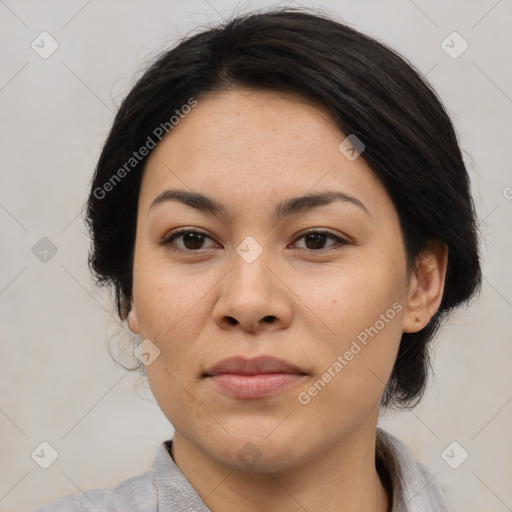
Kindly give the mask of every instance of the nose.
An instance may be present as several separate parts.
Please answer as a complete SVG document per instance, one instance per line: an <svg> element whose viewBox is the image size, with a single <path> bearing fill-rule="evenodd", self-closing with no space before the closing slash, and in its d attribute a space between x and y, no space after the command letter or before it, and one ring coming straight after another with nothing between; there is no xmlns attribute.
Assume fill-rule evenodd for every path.
<svg viewBox="0 0 512 512"><path fill-rule="evenodd" d="M289 326L292 318L292 306L290 300L290 290L283 275L279 275L279 265L272 263L265 250L261 255L252 262L248 262L238 255L234 254L231 269L221 281L221 291L213 310L214 320L222 330L239 329L247 332L256 333L283 329Z"/></svg>

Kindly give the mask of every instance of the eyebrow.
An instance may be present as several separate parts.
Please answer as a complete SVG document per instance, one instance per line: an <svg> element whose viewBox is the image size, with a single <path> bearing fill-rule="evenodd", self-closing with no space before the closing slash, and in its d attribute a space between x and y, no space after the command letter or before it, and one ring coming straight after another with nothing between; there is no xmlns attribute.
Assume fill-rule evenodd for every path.
<svg viewBox="0 0 512 512"><path fill-rule="evenodd" d="M309 211L317 207L327 205L336 202L341 202L357 206L371 216L368 210L360 200L341 191L323 191L320 192L287 199L278 204L274 211L274 219L279 221L288 216ZM149 210L160 204L169 201L177 201L189 206L201 212L225 218L229 217L228 211L221 203L200 193L174 189L169 189L164 191L156 197L150 206Z"/></svg>

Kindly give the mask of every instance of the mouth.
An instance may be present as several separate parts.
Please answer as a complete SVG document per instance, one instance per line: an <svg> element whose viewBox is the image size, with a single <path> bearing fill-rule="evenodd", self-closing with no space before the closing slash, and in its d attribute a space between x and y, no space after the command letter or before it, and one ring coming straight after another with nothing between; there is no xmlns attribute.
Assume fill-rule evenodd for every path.
<svg viewBox="0 0 512 512"><path fill-rule="evenodd" d="M257 399L272 396L284 391L296 385L308 375L299 368L281 359L266 356L262 356L257 358L249 359L241 357L232 357L221 361L210 368L202 376L209 380L219 392L234 398L249 399Z"/></svg>

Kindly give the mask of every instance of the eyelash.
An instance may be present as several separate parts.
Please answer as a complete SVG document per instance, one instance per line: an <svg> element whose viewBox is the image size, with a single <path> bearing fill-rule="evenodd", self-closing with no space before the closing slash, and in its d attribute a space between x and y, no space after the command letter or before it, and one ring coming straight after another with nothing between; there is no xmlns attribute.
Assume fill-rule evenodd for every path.
<svg viewBox="0 0 512 512"><path fill-rule="evenodd" d="M213 240L209 235L201 231L193 229L183 229L169 235L162 240L159 244L171 250L188 253L200 253L203 249L194 250L177 248L172 246L173 241L183 235L191 233L200 235L206 238ZM335 241L342 246L349 245L350 242L328 231L316 230L312 229L305 232L295 239L293 243L294 243L310 234L318 234L325 235L330 239ZM327 248L318 250L302 248L300 250L317 253L325 252L337 247L332 246Z"/></svg>

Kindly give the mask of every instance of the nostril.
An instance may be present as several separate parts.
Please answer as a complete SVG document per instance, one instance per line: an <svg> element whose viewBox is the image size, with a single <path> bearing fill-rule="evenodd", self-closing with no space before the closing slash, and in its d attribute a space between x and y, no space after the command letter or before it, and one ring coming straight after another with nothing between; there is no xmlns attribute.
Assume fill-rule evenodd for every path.
<svg viewBox="0 0 512 512"><path fill-rule="evenodd" d="M226 317L228 318L228 322L232 325L236 325L238 323L237 320L232 317Z"/></svg>
<svg viewBox="0 0 512 512"><path fill-rule="evenodd" d="M273 323L275 319L275 317L273 316L266 316L265 318L264 316L264 321L268 323Z"/></svg>

